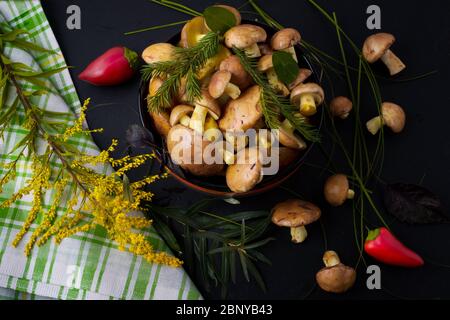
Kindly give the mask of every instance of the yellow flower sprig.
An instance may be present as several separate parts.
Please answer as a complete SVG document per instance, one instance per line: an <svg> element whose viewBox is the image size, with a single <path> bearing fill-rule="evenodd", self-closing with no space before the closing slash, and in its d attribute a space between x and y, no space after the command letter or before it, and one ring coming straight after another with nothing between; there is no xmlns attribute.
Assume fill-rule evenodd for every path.
<svg viewBox="0 0 450 320"><path fill-rule="evenodd" d="M22 150L11 164L6 165L6 174L0 177L0 190L14 179L17 164L20 160L33 159L30 178L21 189L0 204L0 209L8 208L25 196L31 195L32 203L27 219L12 244L17 247L28 233L32 232L24 247L25 255L30 255L35 245L44 246L52 237L57 244L67 238L82 232L88 232L98 226L103 227L120 250L126 250L143 258L149 262L179 267L183 262L165 252L157 252L146 235L152 222L139 213L145 202L153 200L154 193L142 189L166 176L166 174L152 176L131 184L126 177L127 173L154 158L154 155L127 156L116 161L111 155L117 146L119 141L112 141L111 147L96 155L86 154L70 145L70 139L102 130L89 130L83 128L89 103L89 99L84 102L78 118L60 133L47 132L46 120L32 103L15 74L13 63L0 52L0 77L13 87L19 102L15 105L16 109L22 109L25 118L22 122L23 131L29 132L15 149ZM47 145L43 155L39 155L35 143L38 139ZM43 199L51 197L52 201L48 210L44 210ZM5 126L12 125L8 121Z"/></svg>

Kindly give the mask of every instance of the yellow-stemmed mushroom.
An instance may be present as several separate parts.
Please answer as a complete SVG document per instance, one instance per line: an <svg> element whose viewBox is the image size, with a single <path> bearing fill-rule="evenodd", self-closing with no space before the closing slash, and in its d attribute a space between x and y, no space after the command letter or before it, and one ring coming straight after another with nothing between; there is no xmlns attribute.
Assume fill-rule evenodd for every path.
<svg viewBox="0 0 450 320"><path fill-rule="evenodd" d="M202 90L202 97L195 102L195 108L190 121L189 127L199 134L203 134L205 130L205 124L208 113L215 120L219 119L221 115L221 110L215 99L211 97L207 90Z"/></svg>
<svg viewBox="0 0 450 320"><path fill-rule="evenodd" d="M323 103L325 95L323 90L318 84L312 83L307 83L305 84L301 84L294 88L291 94L291 101L294 105L299 106L301 115L308 117L317 114L317 107Z"/></svg>
<svg viewBox="0 0 450 320"><path fill-rule="evenodd" d="M244 50L247 56L250 57L256 58L261 56L260 48L259 50L258 43L267 41L267 35L266 31L262 28L258 26L247 24L236 26L228 30L225 34L225 43L228 48L233 48L235 47L239 49Z"/></svg>
<svg viewBox="0 0 450 320"><path fill-rule="evenodd" d="M277 51L284 51L290 53L295 61L298 62L298 58L295 50L295 46L299 44L301 40L301 36L299 32L292 28L287 28L279 31L272 37L271 44L272 48Z"/></svg>

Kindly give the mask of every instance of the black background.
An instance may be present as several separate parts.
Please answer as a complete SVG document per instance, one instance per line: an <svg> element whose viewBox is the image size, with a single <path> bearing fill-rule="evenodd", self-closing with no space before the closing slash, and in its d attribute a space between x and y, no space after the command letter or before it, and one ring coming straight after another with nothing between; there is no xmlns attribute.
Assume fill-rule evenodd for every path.
<svg viewBox="0 0 450 320"><path fill-rule="evenodd" d="M330 11L335 11L344 30L359 44L372 32L366 28L366 8L372 4L380 5L382 12L382 31L394 33L398 40L393 49L409 67L403 76L412 76L433 70L439 70L438 74L420 81L401 83L381 81L384 100L396 102L404 107L408 115L407 128L400 136L388 134L386 138L386 157L383 179L392 182L422 183L441 196L448 209L450 204L448 186L450 175L450 149L449 132L450 104L449 91L450 25L448 1L431 0L424 2L400 1L318 1ZM122 86L113 88L95 88L79 81L75 78L89 62L112 46L125 45L139 52L152 43L165 41L179 30L174 28L144 33L133 36L123 36L125 31L187 19L186 16L143 0L42 0L43 6L69 65L75 66L71 71L81 100L91 96L96 107L88 114L89 126L105 128L105 133L94 138L101 148L108 146L112 138L118 138L123 142L128 125L139 123L137 100L139 79ZM353 290L342 296L329 295L315 289L309 294L314 285L314 275L321 268L324 243L320 225L310 226L308 241L301 245L290 244L288 230L275 228L272 233L278 239L265 247L264 252L273 262L273 267L259 265L268 286L268 293L261 292L255 284L247 284L241 277L238 284L231 287L229 297L235 299L300 299L306 297L316 299L382 299L405 298L450 299L450 269L429 261L450 265L449 226L410 226L400 224L388 216L388 222L402 241L424 256L428 262L425 267L417 270L408 270L382 266L382 278L383 290L375 291L366 290L366 271L360 268L357 284ZM322 206L329 247L339 252L342 259L347 265L354 265L358 257L354 236L351 206L331 210L323 201L321 189L325 178L319 171L306 166L285 185ZM304 38L330 54L338 55L335 30L323 17L305 1L259 1L262 6L284 25L298 28ZM204 196L188 190L172 180L160 183L156 188L158 200L170 200L172 205L186 206ZM269 209L275 204L290 197L285 190L279 189L262 196L243 200L240 208L224 204L215 209L224 214L244 208ZM82 12L82 29L73 31L66 29L66 8L72 4L80 5ZM189 5L200 10L215 1L187 1ZM324 164L324 159L317 150L307 160L311 163ZM363 105L367 117L376 114L368 97ZM347 123L338 125L344 134L351 134L351 125ZM204 293L206 298L221 298L218 292ZM237 5L243 4L242 0L222 2ZM384 68L376 67L377 72L386 73ZM337 94L348 94L342 88ZM337 161L337 167L348 170Z"/></svg>

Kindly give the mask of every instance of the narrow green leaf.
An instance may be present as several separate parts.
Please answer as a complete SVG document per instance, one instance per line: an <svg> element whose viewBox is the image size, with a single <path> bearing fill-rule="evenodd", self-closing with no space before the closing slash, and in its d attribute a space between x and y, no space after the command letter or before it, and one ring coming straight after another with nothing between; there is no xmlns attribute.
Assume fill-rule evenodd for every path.
<svg viewBox="0 0 450 320"><path fill-rule="evenodd" d="M244 249L246 250L250 250L258 248L264 246L269 243L275 240L275 238L269 238L250 244L251 245L246 245Z"/></svg>
<svg viewBox="0 0 450 320"><path fill-rule="evenodd" d="M181 249L176 238L174 234L169 227L163 220L156 216L154 216L153 218L152 216L153 224L153 225L155 229L158 233L164 240L171 250L179 254L181 253Z"/></svg>
<svg viewBox="0 0 450 320"><path fill-rule="evenodd" d="M236 18L233 13L226 9L221 7L216 6L212 6L205 9L203 13L207 26L214 32L218 33L223 34L231 28L237 25Z"/></svg>
<svg viewBox="0 0 450 320"><path fill-rule="evenodd" d="M267 291L265 283L259 271L251 260L247 258L244 259L246 259L247 267L250 273L256 281L262 290L265 292Z"/></svg>
<svg viewBox="0 0 450 320"><path fill-rule="evenodd" d="M247 259L242 251L238 251L239 253L240 260L242 269L244 274L244 276L248 283L249 281L250 283L250 279L247 264Z"/></svg>
<svg viewBox="0 0 450 320"><path fill-rule="evenodd" d="M247 253L251 256L252 256L261 262L262 262L270 266L272 265L272 263L266 256L259 252L254 250L250 250L252 251L247 251Z"/></svg>
<svg viewBox="0 0 450 320"><path fill-rule="evenodd" d="M237 255L236 251L234 251L230 253L229 257L230 273L231 279L234 284L236 283L236 255Z"/></svg>
<svg viewBox="0 0 450 320"><path fill-rule="evenodd" d="M13 45L24 50L29 50L39 52L49 53L56 54L56 51L44 48L32 42L27 41L22 39L16 39L10 43L14 44Z"/></svg>
<svg viewBox="0 0 450 320"><path fill-rule="evenodd" d="M5 41L10 42L16 40L18 36L22 34L26 34L28 33L26 30L22 29L15 29L17 30L13 30L1 36L2 40Z"/></svg>
<svg viewBox="0 0 450 320"><path fill-rule="evenodd" d="M125 201L126 200L130 202L133 202L133 197L130 186L130 181L127 175L125 174L124 174L122 179L123 181L123 187Z"/></svg>
<svg viewBox="0 0 450 320"><path fill-rule="evenodd" d="M293 83L297 77L299 73L299 67L297 63L294 59L291 54L283 51L274 52L272 57L273 61L273 65L277 75L280 81L287 85Z"/></svg>

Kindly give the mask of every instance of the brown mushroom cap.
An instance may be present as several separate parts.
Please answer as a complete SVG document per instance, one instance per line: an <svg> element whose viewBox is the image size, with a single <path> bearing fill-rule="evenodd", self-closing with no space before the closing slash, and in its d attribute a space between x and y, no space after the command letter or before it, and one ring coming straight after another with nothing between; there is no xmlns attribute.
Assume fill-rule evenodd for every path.
<svg viewBox="0 0 450 320"><path fill-rule="evenodd" d="M209 84L208 89L210 94L212 98L217 99L223 95L227 86L230 82L232 77L231 73L227 71L217 71L212 77Z"/></svg>
<svg viewBox="0 0 450 320"><path fill-rule="evenodd" d="M170 115L170 125L173 126L177 125L184 116L190 115L194 112L194 108L192 106L188 105L177 105L172 111Z"/></svg>
<svg viewBox="0 0 450 320"><path fill-rule="evenodd" d="M207 90L203 90L202 93L202 97L196 101L195 105L197 106L198 105L208 109L209 110L209 114L215 119L213 120L217 120L220 118L221 114L221 109L219 105L216 100L212 97L211 96Z"/></svg>
<svg viewBox="0 0 450 320"><path fill-rule="evenodd" d="M261 42L265 42L267 39L267 35L266 31L262 28L258 26L247 24L241 24L243 25L236 26L228 30L225 34L225 43L228 48L232 48L235 47L239 49L244 49L249 47L257 43Z"/></svg>
<svg viewBox="0 0 450 320"><path fill-rule="evenodd" d="M292 199L281 203L274 207L272 211L272 222L276 225L281 227L285 227L294 228L304 226L312 223L318 220L321 216L321 212L320 208L313 204L299 199Z"/></svg>
<svg viewBox="0 0 450 320"><path fill-rule="evenodd" d="M300 33L296 30L292 28L287 28L277 32L272 38L271 43L272 48L275 50L283 50L287 49L296 45L301 42L301 37Z"/></svg>
<svg viewBox="0 0 450 320"><path fill-rule="evenodd" d="M149 85L149 96L151 97L155 96L160 88L163 84L165 80L164 80L159 77L154 77L150 80ZM171 109L174 104L172 101L169 105L163 107L169 109L170 107Z"/></svg>
<svg viewBox="0 0 450 320"><path fill-rule="evenodd" d="M384 33L378 33L368 37L365 41L363 47L363 54L365 58L369 63L373 63L380 59L393 44L396 39L392 34Z"/></svg>
<svg viewBox="0 0 450 320"><path fill-rule="evenodd" d="M386 102L382 104L382 115L384 124L388 126L394 133L399 133L404 130L406 120L406 116L404 110L398 105L390 102Z"/></svg>
<svg viewBox="0 0 450 320"><path fill-rule="evenodd" d="M227 105L223 116L219 121L219 126L222 131L230 131L235 132L246 131L254 127L263 116L262 110L260 104L260 98L261 90L259 86L254 86L249 89L237 99L232 101Z"/></svg>
<svg viewBox="0 0 450 320"><path fill-rule="evenodd" d="M301 84L305 81L312 75L312 71L308 69L302 68L301 68L297 77L294 81L294 82L289 85L289 90L291 90L291 91L296 87Z"/></svg>
<svg viewBox="0 0 450 320"><path fill-rule="evenodd" d="M236 26L240 25L242 21L242 18L240 12L235 8L231 6L227 5L220 4L218 5L214 5L214 7L220 7L226 9L232 13L235 17L236 21Z"/></svg>
<svg viewBox="0 0 450 320"><path fill-rule="evenodd" d="M191 129L188 128L181 125L176 126L172 127L167 136L167 146L173 162L192 174L196 176L211 176L220 175L223 171L225 167L224 164L207 164L203 162L199 164L194 163L194 159L203 159L204 151L212 142L205 140ZM201 141L201 147L195 147L195 142ZM188 159L184 159L185 156Z"/></svg>
<svg viewBox="0 0 450 320"><path fill-rule="evenodd" d="M356 280L356 272L353 268L346 266L342 264L337 265L332 267L326 267L319 271L316 275L316 280L318 284L324 291L332 293L343 293L347 291L352 288Z"/></svg>
<svg viewBox="0 0 450 320"><path fill-rule="evenodd" d="M307 145L305 141L294 133L291 133L281 127L279 129L279 140L280 144L286 147L299 150L303 150L307 148Z"/></svg>
<svg viewBox="0 0 450 320"><path fill-rule="evenodd" d="M289 148L285 147L280 147L279 150L279 162L280 168L284 168L288 166L295 160L298 158L300 153L299 150Z"/></svg>
<svg viewBox="0 0 450 320"><path fill-rule="evenodd" d="M347 176L342 174L336 174L327 179L324 188L324 194L327 202L331 205L336 207L343 205L346 200L348 199L349 183Z"/></svg>
<svg viewBox="0 0 450 320"><path fill-rule="evenodd" d="M239 193L244 193L249 191L253 189L257 184L261 182L263 175L262 171L263 167L260 158L260 154L257 148L253 148L249 149L245 149L238 153L237 160L236 164L229 166L226 173L226 179L228 187L234 192Z"/></svg>
<svg viewBox="0 0 450 320"><path fill-rule="evenodd" d="M314 98L317 105L320 105L324 100L325 95L323 90L318 84L312 83L308 83L304 84L301 84L294 88L291 93L291 101L294 105L298 105L300 101L301 96L304 94L309 94L313 95Z"/></svg>
<svg viewBox="0 0 450 320"><path fill-rule="evenodd" d="M143 59L146 63L151 64L155 63L160 62L170 61L175 59L175 48L172 44L166 43L158 43L149 46L143 51L142 56Z"/></svg>
<svg viewBox="0 0 450 320"><path fill-rule="evenodd" d="M159 113L155 112L151 112L150 115L152 119L155 128L157 132L161 135L165 137L167 136L172 126L170 123L169 118L169 113L167 112L163 112Z"/></svg>
<svg viewBox="0 0 450 320"><path fill-rule="evenodd" d="M351 100L346 97L342 96L338 96L333 99L330 103L330 108L331 114L335 117L341 118L342 119L346 119L349 115L353 108L353 104Z"/></svg>
<svg viewBox="0 0 450 320"><path fill-rule="evenodd" d="M252 84L252 79L242 65L240 59L234 55L229 57L221 62L219 70L222 71L229 71L232 75L231 82L236 85L242 90L246 89Z"/></svg>
<svg viewBox="0 0 450 320"><path fill-rule="evenodd" d="M273 62L273 55L271 54L267 55L262 56L258 62L258 70L261 72L265 72L274 67Z"/></svg>

